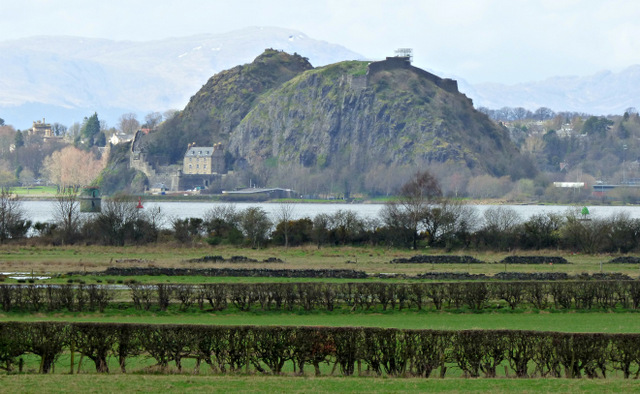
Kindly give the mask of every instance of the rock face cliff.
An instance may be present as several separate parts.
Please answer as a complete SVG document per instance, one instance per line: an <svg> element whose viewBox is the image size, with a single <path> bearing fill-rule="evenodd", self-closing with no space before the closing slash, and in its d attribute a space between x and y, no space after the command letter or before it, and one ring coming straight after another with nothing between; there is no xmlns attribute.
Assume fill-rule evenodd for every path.
<svg viewBox="0 0 640 394"><path fill-rule="evenodd" d="M504 129L498 127L485 116L475 111L470 100L458 92L454 81L441 79L411 66L404 59L393 58L380 62L346 62L308 71L288 81L264 97L244 118L230 135L228 149L234 157L246 159L252 167L269 158L277 159L278 163L299 164L306 167L348 166L357 171L365 171L374 164L395 165L426 165L433 162L464 163L467 167L480 169L496 175L505 173L510 157L517 154ZM494 160L496 152L507 159L502 162Z"/></svg>
<svg viewBox="0 0 640 394"><path fill-rule="evenodd" d="M474 110L471 100L459 92L455 81L441 78L412 66L406 58L391 58L378 62L348 61L314 69L303 57L268 50L252 63L215 75L192 99L188 106L172 122L168 122L154 138L157 151L163 141L175 147L170 160L179 160L189 142L206 143L225 142L230 159L237 169L245 169L255 174L268 173L282 185L282 180L295 174L335 178L338 173L351 180L373 172L375 168L389 167L410 169L441 163L467 169L474 173L488 173L495 176L510 174L513 169L512 163L521 156L509 139L506 129L495 124L485 115ZM360 180L359 186L349 186L353 190L363 188Z"/></svg>

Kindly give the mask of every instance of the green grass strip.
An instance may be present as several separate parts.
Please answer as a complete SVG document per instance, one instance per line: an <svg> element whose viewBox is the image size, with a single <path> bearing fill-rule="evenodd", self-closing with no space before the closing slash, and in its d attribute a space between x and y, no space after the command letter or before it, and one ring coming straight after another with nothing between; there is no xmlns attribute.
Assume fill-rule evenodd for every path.
<svg viewBox="0 0 640 394"><path fill-rule="evenodd" d="M238 392L337 393L364 392L375 393L414 392L491 392L495 393L510 392L530 393L547 392L637 392L640 388L640 381L617 379L595 380L579 379L573 380L565 379L413 379L357 377L340 378L336 377L325 377L227 376L162 375L119 374L103 375L92 374L80 375L67 375L56 374L52 375L0 375L0 383L4 392L20 393L25 392L65 393L72 392L95 393L130 392L160 392L164 393L203 392Z"/></svg>
<svg viewBox="0 0 640 394"><path fill-rule="evenodd" d="M105 314L93 313L61 313L43 314L39 313L27 314L10 313L0 314L0 321L49 321L94 322L143 323L154 324L197 324L220 325L275 325L298 326L355 326L412 329L440 329L444 330L487 329L531 330L567 332L640 333L639 315L635 313L613 313L599 312L577 313L492 313L468 314L404 312L370 313L309 313L292 314L279 312L209 313L201 313L140 312L137 314L109 311Z"/></svg>

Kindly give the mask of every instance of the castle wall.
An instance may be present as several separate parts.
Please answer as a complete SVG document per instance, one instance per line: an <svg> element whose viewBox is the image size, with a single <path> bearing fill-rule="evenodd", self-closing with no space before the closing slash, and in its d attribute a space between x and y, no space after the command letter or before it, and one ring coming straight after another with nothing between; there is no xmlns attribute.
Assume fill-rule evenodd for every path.
<svg viewBox="0 0 640 394"><path fill-rule="evenodd" d="M390 71L400 69L407 69L412 71L424 78L430 81L442 89L451 93L459 93L458 88L457 81L450 79L444 79L437 76L426 71L413 66L410 63L409 58L405 57L388 57L383 61L369 63L367 75L367 84L368 84L372 76L382 71Z"/></svg>
<svg viewBox="0 0 640 394"><path fill-rule="evenodd" d="M216 192L219 191L222 176L217 174L205 175L207 174L185 174L180 171L171 177L171 191L176 191L189 190L198 187Z"/></svg>
<svg viewBox="0 0 640 394"><path fill-rule="evenodd" d="M153 167L147 162L145 154L140 152L132 152L130 156L130 168L132 168L142 172L149 178L155 177L157 174Z"/></svg>

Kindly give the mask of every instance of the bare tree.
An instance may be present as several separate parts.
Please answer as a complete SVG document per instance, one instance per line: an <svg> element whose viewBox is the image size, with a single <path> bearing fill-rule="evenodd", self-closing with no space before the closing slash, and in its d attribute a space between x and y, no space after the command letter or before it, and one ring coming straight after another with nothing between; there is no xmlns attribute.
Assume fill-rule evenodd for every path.
<svg viewBox="0 0 640 394"><path fill-rule="evenodd" d="M59 185L62 190L68 187L72 187L77 188L78 186L87 185L95 179L105 166L104 160L96 159L91 152L87 152L70 146L59 151L55 152L44 160L44 171L48 176L50 181Z"/></svg>
<svg viewBox="0 0 640 394"><path fill-rule="evenodd" d="M317 247L319 250L321 246L328 241L328 235L331 223L331 216L325 213L320 213L315 216L313 220L312 234L312 238L317 245Z"/></svg>
<svg viewBox="0 0 640 394"><path fill-rule="evenodd" d="M454 242L464 241L461 238L471 233L478 224L477 213L474 208L459 201L445 198L440 200L438 204L431 207L426 211L422 221L422 226L425 230L427 240L429 245L440 244L450 248Z"/></svg>
<svg viewBox="0 0 640 394"><path fill-rule="evenodd" d="M407 216L402 209L402 206L396 201L389 201L380 211L379 216L387 231L386 240L390 246L406 246L412 244L414 235L411 224Z"/></svg>
<svg viewBox="0 0 640 394"><path fill-rule="evenodd" d="M236 209L234 204L216 204L214 208L205 212L203 225L209 237L209 241L216 242L220 242L224 241L232 243L240 243L242 240L242 233L240 229L240 214Z"/></svg>
<svg viewBox="0 0 640 394"><path fill-rule="evenodd" d="M78 122L74 122L68 129L66 135L67 139L70 139L71 141L80 135L81 131L81 124Z"/></svg>
<svg viewBox="0 0 640 394"><path fill-rule="evenodd" d="M290 223L294 216L295 210L295 204L289 201L279 203L276 209L275 213L277 224L282 223L282 227L285 240L285 248L288 248L289 244Z"/></svg>
<svg viewBox="0 0 640 394"><path fill-rule="evenodd" d="M163 116L165 120L170 120L176 116L179 112L178 110L174 109L170 109L165 111L164 110Z"/></svg>
<svg viewBox="0 0 640 394"><path fill-rule="evenodd" d="M70 189L57 195L56 199L53 203L53 213L54 219L62 233L62 243L73 243L79 231L81 224L80 203L77 194Z"/></svg>
<svg viewBox="0 0 640 394"><path fill-rule="evenodd" d="M522 223L522 218L513 208L496 206L494 207L489 207L484 213L484 228L493 230L499 232L504 232L509 231L518 225Z"/></svg>
<svg viewBox="0 0 640 394"><path fill-rule="evenodd" d="M24 186L25 185L31 184L35 178L35 174L28 168L23 168L19 173L18 177L18 181Z"/></svg>
<svg viewBox="0 0 640 394"><path fill-rule="evenodd" d="M10 153L15 140L16 133L12 126L0 126L0 156L7 157Z"/></svg>
<svg viewBox="0 0 640 394"><path fill-rule="evenodd" d="M222 222L237 226L239 222L239 214L234 204L220 204L211 209L206 211L204 215L204 223Z"/></svg>
<svg viewBox="0 0 640 394"><path fill-rule="evenodd" d="M35 174L40 174L42 170L43 163L45 158L49 153L47 150L49 144L36 143L26 145L20 149L20 153L18 157L18 161L24 168L28 168Z"/></svg>
<svg viewBox="0 0 640 394"><path fill-rule="evenodd" d="M399 207L406 217L406 222L413 234L413 249L417 248L418 232L420 224L423 220L431 206L439 202L442 196L442 192L437 180L428 170L417 172L410 181L403 185L400 191L400 196L398 201Z"/></svg>
<svg viewBox="0 0 640 394"><path fill-rule="evenodd" d="M25 215L18 197L11 192L10 188L0 187L0 244L9 239L14 239L23 237L27 232L31 225L31 221L25 220Z"/></svg>
<svg viewBox="0 0 640 394"><path fill-rule="evenodd" d="M556 114L554 111L546 107L539 107L533 114L533 119L538 120L549 120L554 118Z"/></svg>
<svg viewBox="0 0 640 394"><path fill-rule="evenodd" d="M67 131L67 127L64 125L60 123L56 122L57 123L52 124L52 130L56 136L63 136L65 135Z"/></svg>
<svg viewBox="0 0 640 394"><path fill-rule="evenodd" d="M154 129L159 125L162 120L162 114L158 112L149 112L145 117L145 126L150 129Z"/></svg>
<svg viewBox="0 0 640 394"><path fill-rule="evenodd" d="M154 230L158 230L162 227L166 220L165 215L160 206L156 206L152 207L146 209L142 214L142 216L149 224Z"/></svg>
<svg viewBox="0 0 640 394"><path fill-rule="evenodd" d="M140 128L140 124L135 113L128 113L121 115L118 121L117 126L118 130L125 134L132 134Z"/></svg>
<svg viewBox="0 0 640 394"><path fill-rule="evenodd" d="M0 158L0 185L5 185L12 184L15 180L15 170L12 165L10 161L2 158Z"/></svg>
<svg viewBox="0 0 640 394"><path fill-rule="evenodd" d="M272 224L268 217L267 213L261 208L257 207L250 207L241 212L240 217L240 225L246 238L254 248L259 247L266 242L267 234L271 228Z"/></svg>
<svg viewBox="0 0 640 394"><path fill-rule="evenodd" d="M137 203L132 199L123 196L119 196L102 202L102 207L101 211L87 223L93 236L101 240L103 244L110 245L123 246L128 239L132 237L132 234L135 230L135 223L141 216L141 212L137 207Z"/></svg>
<svg viewBox="0 0 640 394"><path fill-rule="evenodd" d="M508 176L506 176L499 178L492 177L491 175L485 174L474 177L470 180L467 186L467 192L471 197L478 198L498 198L503 196L509 192L513 188L513 184Z"/></svg>

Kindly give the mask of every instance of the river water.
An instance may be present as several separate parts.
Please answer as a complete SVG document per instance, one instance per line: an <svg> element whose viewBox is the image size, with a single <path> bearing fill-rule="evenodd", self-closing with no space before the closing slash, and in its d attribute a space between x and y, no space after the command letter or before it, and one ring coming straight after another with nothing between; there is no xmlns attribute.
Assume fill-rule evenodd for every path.
<svg viewBox="0 0 640 394"><path fill-rule="evenodd" d="M321 213L332 214L340 210L352 210L362 217L377 217L384 204L341 204L337 203L325 204L313 204L302 203L293 205L293 218L308 217L312 218ZM227 203L211 202L145 202L145 210L159 207L165 219L166 225L174 219L182 219L192 217L204 218L206 212L218 205L223 205ZM54 220L54 201L22 201L22 207L26 214L27 219L33 222L50 222ZM563 213L570 209L576 209L580 210L583 206L541 205L502 205L514 209L525 220L533 215L546 212ZM607 217L620 212L627 212L631 218L640 218L640 207L634 206L588 206L589 210L592 217ZM251 207L260 207L269 214L271 219L275 220L280 205L276 203L234 203L236 210L241 210ZM480 215L492 205L474 205Z"/></svg>

